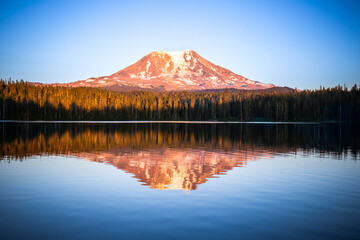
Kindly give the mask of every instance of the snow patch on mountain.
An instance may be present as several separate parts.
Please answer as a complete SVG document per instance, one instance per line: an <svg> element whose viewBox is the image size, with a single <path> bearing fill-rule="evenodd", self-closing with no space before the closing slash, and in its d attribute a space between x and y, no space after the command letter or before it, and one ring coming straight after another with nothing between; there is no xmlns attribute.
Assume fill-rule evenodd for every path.
<svg viewBox="0 0 360 240"><path fill-rule="evenodd" d="M184 66L187 65L184 57L185 51L175 51L171 52L165 52L170 56L171 56L173 64L174 64L174 70L183 70Z"/></svg>
<svg viewBox="0 0 360 240"><path fill-rule="evenodd" d="M149 62L148 60L146 67L146 71L147 73L151 64L150 60Z"/></svg>

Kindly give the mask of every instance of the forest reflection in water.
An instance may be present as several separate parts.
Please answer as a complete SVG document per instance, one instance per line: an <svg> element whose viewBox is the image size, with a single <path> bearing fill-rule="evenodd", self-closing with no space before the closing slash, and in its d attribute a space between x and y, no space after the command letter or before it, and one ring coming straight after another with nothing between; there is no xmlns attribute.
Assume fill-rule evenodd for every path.
<svg viewBox="0 0 360 240"><path fill-rule="evenodd" d="M344 124L217 124L149 123L103 124L98 123L1 123L1 161L24 160L28 157L35 155L65 155L78 157L89 161L106 163L132 174L142 183L156 189L173 189L194 190L208 179L225 173L235 167L245 166L248 162L261 158L270 158L275 154L316 154L321 157L330 157L336 159L342 159L346 156L351 159L357 159L359 155L359 149L360 137L355 133L359 130L356 125Z"/></svg>

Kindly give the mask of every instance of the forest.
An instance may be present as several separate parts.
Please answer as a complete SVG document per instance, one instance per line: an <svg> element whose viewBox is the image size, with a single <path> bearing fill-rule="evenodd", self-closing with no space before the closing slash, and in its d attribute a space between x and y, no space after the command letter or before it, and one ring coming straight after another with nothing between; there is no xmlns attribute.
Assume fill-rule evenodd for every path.
<svg viewBox="0 0 360 240"><path fill-rule="evenodd" d="M4 80L0 79L0 120L105 120L109 121L116 120L155 120L230 121L343 121L347 122L360 121L360 90L356 84L350 89L346 87L338 86L331 88L322 88L315 90L291 91L260 91L227 89L220 91L180 91L168 92L136 91L118 92L96 88L87 88L83 87L73 88L50 85L36 85L21 81Z"/></svg>

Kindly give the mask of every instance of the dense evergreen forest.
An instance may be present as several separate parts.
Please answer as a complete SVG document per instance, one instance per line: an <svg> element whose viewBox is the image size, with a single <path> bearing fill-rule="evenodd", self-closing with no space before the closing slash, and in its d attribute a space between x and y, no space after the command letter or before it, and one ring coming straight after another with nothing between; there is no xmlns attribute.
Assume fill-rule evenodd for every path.
<svg viewBox="0 0 360 240"><path fill-rule="evenodd" d="M54 86L38 86L21 81L0 80L0 119L7 120L203 120L256 121L360 121L360 89L355 85L349 90L345 87L338 86L333 88L322 88L318 90L292 91L249 91L239 90L205 91L192 92L188 91L176 92L160 92L144 91L116 92L94 88L73 88Z"/></svg>

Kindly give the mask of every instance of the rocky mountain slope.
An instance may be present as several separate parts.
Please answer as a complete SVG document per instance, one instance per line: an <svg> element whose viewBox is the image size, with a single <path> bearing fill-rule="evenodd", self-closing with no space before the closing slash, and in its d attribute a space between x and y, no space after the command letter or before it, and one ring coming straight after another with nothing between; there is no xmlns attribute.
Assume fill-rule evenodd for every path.
<svg viewBox="0 0 360 240"><path fill-rule="evenodd" d="M96 78L91 78L66 84L60 84L75 87L98 87L116 90L133 90L140 89L173 91L182 90L196 90L223 89L227 88L232 89L241 89L248 90L269 89L277 86L270 84L266 84L248 79L240 75L234 73L229 70L216 65L208 61L192 50L187 49L182 51L169 52L161 51L153 52L145 56L134 64L109 76L105 76Z"/></svg>

